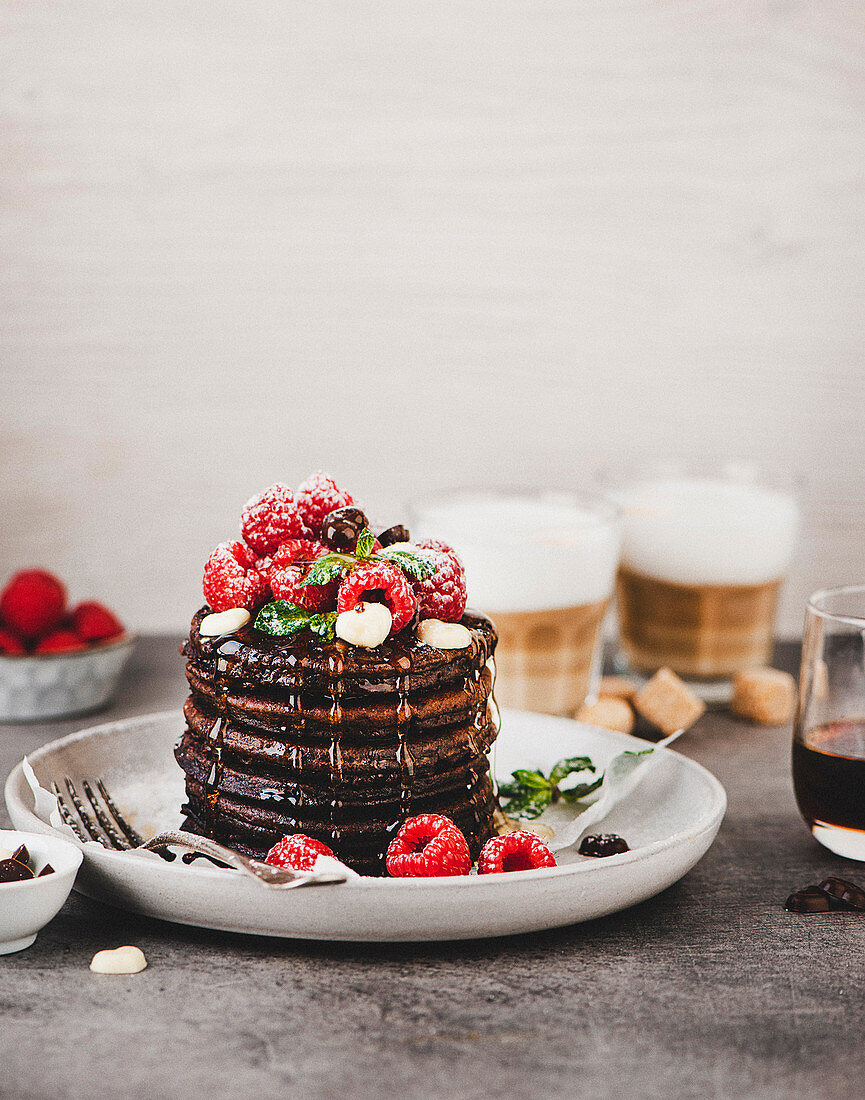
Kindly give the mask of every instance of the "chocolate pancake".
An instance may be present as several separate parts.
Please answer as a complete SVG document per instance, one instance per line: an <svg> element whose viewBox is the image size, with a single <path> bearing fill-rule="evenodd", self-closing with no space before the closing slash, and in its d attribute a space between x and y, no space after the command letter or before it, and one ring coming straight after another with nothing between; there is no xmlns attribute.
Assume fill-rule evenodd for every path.
<svg viewBox="0 0 865 1100"><path fill-rule="evenodd" d="M174 754L186 774L187 827L260 859L282 835L301 832L327 843L340 859L364 874L383 874L386 846L403 820L418 813L435 812L451 817L465 834L473 859L493 832L494 793L486 755L497 734L497 717L491 695L496 631L489 619L468 611L461 620L473 639L467 649L439 650L419 641L412 627L370 650L340 642L327 643L307 631L289 638L273 638L250 626L225 638L201 638L197 628L209 609L203 607L193 619L189 638L183 647L191 693L185 705L186 728Z"/></svg>

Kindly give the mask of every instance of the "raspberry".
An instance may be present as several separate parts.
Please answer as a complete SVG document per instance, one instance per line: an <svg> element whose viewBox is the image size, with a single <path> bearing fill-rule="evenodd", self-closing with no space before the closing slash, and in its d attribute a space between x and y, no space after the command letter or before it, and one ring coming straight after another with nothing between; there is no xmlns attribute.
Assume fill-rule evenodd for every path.
<svg viewBox="0 0 865 1100"><path fill-rule="evenodd" d="M418 601L421 618L435 618L447 622L459 622L464 614L466 605L466 589L464 568L456 552L448 545L437 540L424 540L417 543L418 548L433 552L437 571L427 580L414 582L414 588Z"/></svg>
<svg viewBox="0 0 865 1100"><path fill-rule="evenodd" d="M481 851L478 862L478 874L498 873L527 870L545 867L553 867L557 865L554 857L550 850L537 835L524 831L519 831L506 835L493 837L486 843Z"/></svg>
<svg viewBox="0 0 865 1100"><path fill-rule="evenodd" d="M0 595L0 616L7 627L24 637L31 638L44 634L58 625L64 614L66 598L65 588L58 578L43 570L36 569L20 571L12 577Z"/></svg>
<svg viewBox="0 0 865 1100"><path fill-rule="evenodd" d="M471 867L471 858L465 837L450 819L436 814L424 814L407 819L388 847L386 861L388 873L393 877L442 877L468 874Z"/></svg>
<svg viewBox="0 0 865 1100"><path fill-rule="evenodd" d="M250 550L239 541L220 543L210 556L204 568L203 587L204 596L212 611L218 612L241 606L251 611L264 598L267 591L266 581L256 569L256 559Z"/></svg>
<svg viewBox="0 0 865 1100"><path fill-rule="evenodd" d="M103 605L94 601L86 601L78 604L71 613L71 627L75 634L82 640L86 642L94 642L116 637L124 633L124 626L111 611Z"/></svg>
<svg viewBox="0 0 865 1100"><path fill-rule="evenodd" d="M276 845L271 848L266 857L265 862L273 866L298 870L311 870L319 855L334 857L334 853L326 844L302 834L285 835Z"/></svg>
<svg viewBox="0 0 865 1100"><path fill-rule="evenodd" d="M69 630L56 630L46 635L40 640L35 649L35 653L55 653L68 652L85 649L87 644Z"/></svg>
<svg viewBox="0 0 865 1100"><path fill-rule="evenodd" d="M366 593L382 590L385 604L394 618L391 633L395 634L402 630L413 618L417 609L417 599L411 586L400 569L390 562L382 561L360 565L344 578L338 592L337 610L341 613L353 609Z"/></svg>
<svg viewBox="0 0 865 1100"><path fill-rule="evenodd" d="M272 554L280 544L290 539L305 538L309 533L300 514L298 504L290 489L280 483L275 483L259 495L250 499L244 507L241 518L241 530L246 543L260 556Z"/></svg>
<svg viewBox="0 0 865 1100"><path fill-rule="evenodd" d="M301 539L287 541L278 549L271 562L268 577L272 593L275 598L284 600L310 611L320 611L332 606L335 600L339 582L335 580L324 585L300 586L308 571L308 563L328 552L321 544Z"/></svg>
<svg viewBox="0 0 865 1100"><path fill-rule="evenodd" d="M298 509L303 520L315 535L319 535L324 518L332 511L353 505L355 501L350 494L338 488L332 478L322 471L317 471L309 476L297 489L296 497Z"/></svg>
<svg viewBox="0 0 865 1100"><path fill-rule="evenodd" d="M0 627L0 654L19 655L23 654L27 651L21 640L13 633Z"/></svg>

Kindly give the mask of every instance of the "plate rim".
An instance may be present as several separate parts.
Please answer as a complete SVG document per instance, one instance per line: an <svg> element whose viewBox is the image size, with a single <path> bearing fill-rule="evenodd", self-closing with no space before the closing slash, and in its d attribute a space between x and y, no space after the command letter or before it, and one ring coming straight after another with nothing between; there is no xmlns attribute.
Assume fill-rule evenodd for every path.
<svg viewBox="0 0 865 1100"><path fill-rule="evenodd" d="M724 786L707 768L690 758L665 747L658 749L653 742L560 716L504 708L501 715L522 715L591 730L624 747L631 745L652 746L660 753L676 759L688 770L701 777L712 793L711 801L692 825L652 843L614 856L544 868L487 875L471 875L421 878L400 878L361 876L346 884L350 889L407 890L439 889L444 885L457 885L462 889L480 889L516 879L522 882L588 874L603 866L623 866L641 862L682 843L696 840L713 828L719 827L726 812L728 799ZM50 741L26 755L26 759L36 763L48 753L75 743L107 729L123 729L142 722L171 719L183 723L182 708L172 708L99 723ZM5 804L10 815L12 802L48 833L77 844L43 821L18 798L16 789L22 782L26 785L22 759L11 770L4 787ZM233 874L230 870L193 865L181 868L166 863L165 869L221 879ZM130 853L105 848L99 857L126 862Z"/></svg>

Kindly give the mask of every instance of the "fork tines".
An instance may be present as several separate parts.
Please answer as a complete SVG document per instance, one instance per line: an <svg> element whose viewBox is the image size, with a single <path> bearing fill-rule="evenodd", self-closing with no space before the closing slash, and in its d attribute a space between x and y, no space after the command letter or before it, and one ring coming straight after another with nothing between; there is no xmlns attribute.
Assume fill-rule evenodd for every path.
<svg viewBox="0 0 865 1100"><path fill-rule="evenodd" d="M144 844L143 839L121 814L100 777L92 783L85 778L80 781L83 797L78 792L73 781L69 776L64 776L66 793L62 792L57 783L52 783L53 792L57 799L60 815L82 841L94 840L106 847L118 850L126 850Z"/></svg>

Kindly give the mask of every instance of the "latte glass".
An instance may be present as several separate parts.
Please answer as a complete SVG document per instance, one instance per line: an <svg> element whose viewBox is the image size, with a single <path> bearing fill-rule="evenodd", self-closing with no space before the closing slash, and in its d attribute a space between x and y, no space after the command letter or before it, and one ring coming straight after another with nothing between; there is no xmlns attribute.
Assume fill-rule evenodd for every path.
<svg viewBox="0 0 865 1100"><path fill-rule="evenodd" d="M665 665L687 680L707 699L722 699L729 695L731 678L737 671L767 663L771 658L777 597L794 550L800 520L793 479L782 473L773 474L750 463L690 464L671 462L612 471L601 482L621 508L623 529L622 555L616 586L620 644L618 663L621 671L649 675Z"/></svg>
<svg viewBox="0 0 865 1100"><path fill-rule="evenodd" d="M602 626L612 593L620 543L617 509L609 502L591 494L526 490L468 489L444 493L414 503L410 529L415 538L439 538L455 548L465 564L469 606L490 616L498 628L496 696L500 705L568 716L597 691L600 667Z"/></svg>
<svg viewBox="0 0 865 1100"><path fill-rule="evenodd" d="M865 585L817 591L809 600L806 611L797 712L794 724L792 765L794 788L799 808L814 837L829 850L847 858L865 861Z"/></svg>

